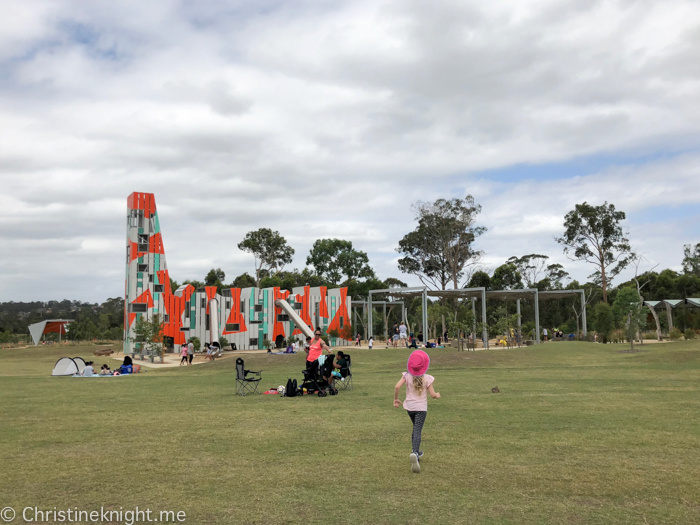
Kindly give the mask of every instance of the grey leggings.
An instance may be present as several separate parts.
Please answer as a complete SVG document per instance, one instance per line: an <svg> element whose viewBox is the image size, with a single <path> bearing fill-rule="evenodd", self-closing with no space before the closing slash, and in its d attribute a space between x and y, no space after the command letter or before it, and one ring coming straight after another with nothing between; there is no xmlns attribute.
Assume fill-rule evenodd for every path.
<svg viewBox="0 0 700 525"><path fill-rule="evenodd" d="M420 450L421 438L422 429L427 415L427 411L407 411L408 414L413 424L412 441L412 451L417 454L418 454Z"/></svg>

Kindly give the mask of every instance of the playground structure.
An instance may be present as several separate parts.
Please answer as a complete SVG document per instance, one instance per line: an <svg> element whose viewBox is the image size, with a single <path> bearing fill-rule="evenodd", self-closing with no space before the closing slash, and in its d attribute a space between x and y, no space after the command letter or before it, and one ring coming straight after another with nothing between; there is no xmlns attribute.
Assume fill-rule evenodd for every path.
<svg viewBox="0 0 700 525"><path fill-rule="evenodd" d="M238 349L265 349L265 342L278 347L284 346L290 335L300 339L313 335L314 328L320 329L323 334L336 334L330 341L333 346L347 346L352 336L349 313L352 300L347 294L347 288L296 287L289 291L277 287L260 289L256 287L219 289L215 285L197 289L186 283L173 292L167 267L161 230L154 195L147 193L132 193L127 199L127 225L124 354L142 354L142 349L134 331L134 325L139 316L148 320L159 314L164 324L163 333L170 341L176 352L194 336L207 343L218 343L221 336Z"/></svg>
<svg viewBox="0 0 700 525"><path fill-rule="evenodd" d="M373 301L373 296L382 295L394 298L398 297L407 298L421 297L422 315L421 330L428 326L428 297L443 298L450 297L470 300L476 324L476 301L481 300L482 340L485 348L489 348L489 339L486 318L486 307L488 299L492 299L505 301L512 300L516 301L516 308L518 331L519 333L522 325L521 306L521 300L532 300L534 304L535 337L534 344L540 344L540 328L539 305L540 300L549 300L580 296L581 303L582 329L584 338L587 334L587 327L585 303L585 291L581 289L569 290L540 291L534 288L509 290L487 290L483 287L446 290L431 290L424 286L422 287L398 288L371 290L368 295L368 300L366 304L358 301L353 302L354 306L363 306L367 313L367 323L368 337L373 335L373 319L374 305L381 304L399 304L395 301ZM406 309L402 305L402 321L406 322ZM475 326L472 333L476 331Z"/></svg>

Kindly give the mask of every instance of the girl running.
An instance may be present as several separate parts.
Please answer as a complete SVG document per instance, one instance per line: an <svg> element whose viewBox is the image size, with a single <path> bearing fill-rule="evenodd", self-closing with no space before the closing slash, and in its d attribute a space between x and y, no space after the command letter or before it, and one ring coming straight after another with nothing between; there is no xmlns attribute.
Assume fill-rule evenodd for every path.
<svg viewBox="0 0 700 525"><path fill-rule="evenodd" d="M413 473L420 473L420 458L424 455L420 448L422 430L427 414L427 397L428 393L434 399L440 399L440 393L434 391L433 385L434 377L425 373L428 369L430 360L428 354L421 350L416 350L409 357L407 365L407 372L403 373L402 377L396 385L394 391L394 407L400 408L399 390L405 383L406 387L406 397L403 406L407 411L413 425L412 440L412 452L409 456Z"/></svg>

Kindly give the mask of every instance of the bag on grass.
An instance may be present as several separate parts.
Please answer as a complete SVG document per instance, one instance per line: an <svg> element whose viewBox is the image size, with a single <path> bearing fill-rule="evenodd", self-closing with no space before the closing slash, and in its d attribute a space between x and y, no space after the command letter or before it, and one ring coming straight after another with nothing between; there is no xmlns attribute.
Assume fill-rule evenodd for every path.
<svg viewBox="0 0 700 525"><path fill-rule="evenodd" d="M287 382L285 389L285 397L296 397L297 393L297 384L296 379L292 379L290 378Z"/></svg>

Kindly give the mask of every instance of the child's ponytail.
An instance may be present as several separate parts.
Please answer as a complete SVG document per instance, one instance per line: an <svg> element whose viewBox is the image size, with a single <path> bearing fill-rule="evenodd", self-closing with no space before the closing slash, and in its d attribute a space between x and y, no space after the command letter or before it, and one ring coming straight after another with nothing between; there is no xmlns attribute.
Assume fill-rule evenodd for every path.
<svg viewBox="0 0 700 525"><path fill-rule="evenodd" d="M423 389L424 388L423 383L423 375L419 376L413 376L413 387L417 395L422 395Z"/></svg>

